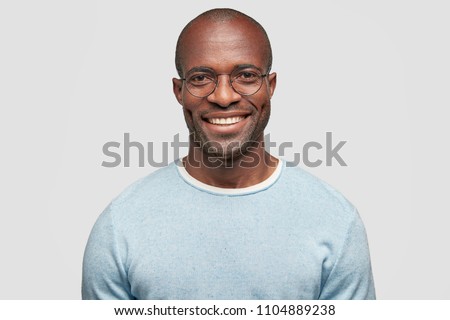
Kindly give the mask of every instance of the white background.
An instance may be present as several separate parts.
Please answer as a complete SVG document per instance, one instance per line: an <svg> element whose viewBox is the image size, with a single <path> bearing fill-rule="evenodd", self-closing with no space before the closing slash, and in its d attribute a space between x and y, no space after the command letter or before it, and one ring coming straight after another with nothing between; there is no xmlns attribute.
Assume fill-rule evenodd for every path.
<svg viewBox="0 0 450 320"><path fill-rule="evenodd" d="M180 107L173 96L171 79L176 73L173 60L176 40L184 25L201 12L214 7L231 7L249 14L263 25L271 38L274 56L273 71L278 72L278 86L272 101L272 118L266 131L276 143L292 141L293 147L287 159L309 141L325 142L325 132L331 131L336 142L347 141L340 154L349 165L311 168L303 167L340 190L359 209L368 233L378 299L450 299L449 213L449 133L448 122L450 73L449 6L446 1L173 1L155 3L150 1L3 1L0 5L0 116L1 150L0 182L1 190L0 213L0 299L80 299L82 256L89 232L97 217L113 197L135 180L155 170L149 166L140 168L135 157L130 167L104 168L101 161L111 161L101 151L107 141L123 142L123 134L129 132L133 141L154 142L155 159L161 159L161 144L178 133L185 142L187 133ZM323 149L310 155L323 159Z"/></svg>

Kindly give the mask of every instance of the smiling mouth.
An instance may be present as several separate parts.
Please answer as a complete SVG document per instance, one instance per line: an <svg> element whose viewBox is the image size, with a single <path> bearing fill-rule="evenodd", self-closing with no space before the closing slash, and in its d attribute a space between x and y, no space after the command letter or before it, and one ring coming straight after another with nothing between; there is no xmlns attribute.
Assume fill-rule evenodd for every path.
<svg viewBox="0 0 450 320"><path fill-rule="evenodd" d="M243 116L233 116L235 117L219 118L210 118L206 119L206 121L212 124L217 125L231 125L239 122L245 119L247 117Z"/></svg>

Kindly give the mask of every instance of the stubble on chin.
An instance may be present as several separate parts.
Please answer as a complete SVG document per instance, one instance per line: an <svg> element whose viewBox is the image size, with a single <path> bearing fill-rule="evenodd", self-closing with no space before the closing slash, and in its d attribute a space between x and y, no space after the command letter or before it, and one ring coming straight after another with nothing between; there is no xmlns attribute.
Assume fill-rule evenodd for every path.
<svg viewBox="0 0 450 320"><path fill-rule="evenodd" d="M195 130L190 130L190 140L194 147L202 151L203 154L212 158L225 159L223 160L232 158L241 154L243 145L239 140L228 139L224 137L221 141L210 139L203 133Z"/></svg>

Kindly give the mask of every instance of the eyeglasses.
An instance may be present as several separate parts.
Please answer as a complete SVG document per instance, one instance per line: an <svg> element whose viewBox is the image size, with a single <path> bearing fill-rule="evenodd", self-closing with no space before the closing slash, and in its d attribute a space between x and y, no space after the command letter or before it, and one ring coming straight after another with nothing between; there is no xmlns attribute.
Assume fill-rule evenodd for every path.
<svg viewBox="0 0 450 320"><path fill-rule="evenodd" d="M208 96L214 92L218 85L218 75L228 75L230 84L234 91L241 95L246 96L253 95L259 91L263 83L263 79L269 73L263 74L256 67L247 67L245 68L238 68L233 70L231 74L216 74L213 70L206 68L194 68L193 70L189 71L185 78L180 79L185 81L188 92L192 95L199 98L203 98Z"/></svg>

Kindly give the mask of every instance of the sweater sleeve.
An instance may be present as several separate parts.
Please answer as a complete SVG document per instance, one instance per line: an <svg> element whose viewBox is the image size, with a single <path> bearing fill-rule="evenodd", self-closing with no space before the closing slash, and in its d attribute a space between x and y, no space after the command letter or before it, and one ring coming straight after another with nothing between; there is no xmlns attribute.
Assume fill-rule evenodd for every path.
<svg viewBox="0 0 450 320"><path fill-rule="evenodd" d="M134 298L131 294L126 269L124 265L118 243L118 234L114 224L111 206L108 206L99 217L92 230L85 250L83 262L82 289L82 300L98 299L113 300L118 299L125 300Z"/></svg>
<svg viewBox="0 0 450 320"><path fill-rule="evenodd" d="M319 299L328 300L369 300L376 299L367 238L364 226L357 212L349 228L344 242L337 259L329 275L322 288Z"/></svg>

